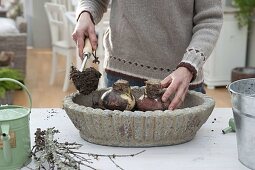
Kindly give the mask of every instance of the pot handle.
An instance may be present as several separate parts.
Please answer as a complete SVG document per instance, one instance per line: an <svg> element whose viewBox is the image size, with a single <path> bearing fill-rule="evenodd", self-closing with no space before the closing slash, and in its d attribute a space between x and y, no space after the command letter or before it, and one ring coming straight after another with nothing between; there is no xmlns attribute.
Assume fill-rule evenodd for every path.
<svg viewBox="0 0 255 170"><path fill-rule="evenodd" d="M9 163L9 161L10 163L12 158L11 149L10 140L9 129L9 125L7 124L2 124L1 126L1 130L2 134L1 135L1 139L3 142L3 154L5 161Z"/></svg>
<svg viewBox="0 0 255 170"><path fill-rule="evenodd" d="M228 127L222 130L223 134L225 134L231 132L236 132L236 127L235 123L234 118L230 118L229 120L229 124L228 122L229 126Z"/></svg>
<svg viewBox="0 0 255 170"><path fill-rule="evenodd" d="M31 112L32 104L32 99L30 94L27 88L25 88L27 87L23 85L23 84L16 80L11 78L0 78L0 81L10 81L15 83L21 86L26 92L28 96L29 102L29 112Z"/></svg>

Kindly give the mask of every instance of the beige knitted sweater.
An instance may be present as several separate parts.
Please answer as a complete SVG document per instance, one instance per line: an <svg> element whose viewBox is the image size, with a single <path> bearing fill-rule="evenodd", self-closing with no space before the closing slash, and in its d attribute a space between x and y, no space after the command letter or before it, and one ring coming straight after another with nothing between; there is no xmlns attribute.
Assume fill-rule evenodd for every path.
<svg viewBox="0 0 255 170"><path fill-rule="evenodd" d="M195 80L190 84L200 84L203 80L203 73L202 69L203 65L212 51L218 38L222 24L223 13L222 11L221 0L131 0L112 0L111 4L110 27L105 36L106 63L105 67L107 71L124 74L144 79L152 78L163 79L179 66L185 66L191 70L194 74ZM106 12L109 0L80 0L77 12L77 18L84 11L89 11L96 25L101 19L104 12Z"/></svg>

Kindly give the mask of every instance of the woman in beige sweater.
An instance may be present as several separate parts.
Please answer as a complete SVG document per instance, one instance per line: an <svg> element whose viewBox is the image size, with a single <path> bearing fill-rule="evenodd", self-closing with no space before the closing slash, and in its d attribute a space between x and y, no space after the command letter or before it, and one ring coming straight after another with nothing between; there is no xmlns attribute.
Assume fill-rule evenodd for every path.
<svg viewBox="0 0 255 170"><path fill-rule="evenodd" d="M223 16L221 2L220 0L117 0L112 0L111 4L110 27L104 37L105 53L105 68L106 76L109 80L109 86L116 80L121 78L126 79L133 85L143 85L144 80L151 78L160 79L163 87L167 88L162 98L164 102L170 95L174 94L175 96L168 108L172 110L179 106L183 101L188 89L196 89L203 90L203 73L202 69L203 65L212 52L219 35L222 24L222 20ZM101 19L108 6L109 0L80 0L77 12L77 24L72 37L78 46L81 57L84 44L85 37L89 37L93 49L96 50L97 46L97 39L95 30L95 26Z"/></svg>

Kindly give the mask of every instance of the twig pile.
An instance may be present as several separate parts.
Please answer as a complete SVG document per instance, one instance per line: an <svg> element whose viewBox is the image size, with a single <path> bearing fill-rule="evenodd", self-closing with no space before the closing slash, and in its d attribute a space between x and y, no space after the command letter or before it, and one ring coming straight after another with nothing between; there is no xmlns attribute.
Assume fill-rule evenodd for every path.
<svg viewBox="0 0 255 170"><path fill-rule="evenodd" d="M133 154L127 155L108 155L100 154L86 153L74 151L78 149L82 146L81 144L65 142L61 143L54 139L54 135L60 132L53 128L49 128L46 130L41 130L39 127L35 133L35 144L31 151L31 155L34 159L36 164L36 169L54 170L55 169L79 170L81 165L87 167L91 169L96 170L97 169L88 164L92 164L94 160L98 160L99 157L108 157L113 164L118 168L122 170L122 169L114 160L114 158L119 157L132 157L138 155L146 150ZM87 156L87 158L82 156L83 155Z"/></svg>

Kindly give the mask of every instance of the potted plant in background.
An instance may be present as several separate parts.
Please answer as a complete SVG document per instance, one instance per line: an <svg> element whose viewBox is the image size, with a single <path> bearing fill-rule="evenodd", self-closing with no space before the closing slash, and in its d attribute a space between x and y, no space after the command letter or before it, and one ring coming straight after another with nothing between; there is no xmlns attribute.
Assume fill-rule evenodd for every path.
<svg viewBox="0 0 255 170"><path fill-rule="evenodd" d="M246 25L251 26L251 23L254 19L255 10L254 12L255 6L255 0L233 0L234 6L235 6L240 9L239 10L236 17L237 17L240 26L244 26Z"/></svg>
<svg viewBox="0 0 255 170"><path fill-rule="evenodd" d="M248 39L247 56L246 65L250 67L255 67L255 47L254 49L255 43L255 0L233 0L234 6L238 8L239 10L236 16L239 23L239 26L248 26Z"/></svg>
<svg viewBox="0 0 255 170"><path fill-rule="evenodd" d="M12 104L13 102L13 96L14 90L16 90L20 89L20 86L12 82L6 81L1 81L0 84L0 105L3 104ZM4 67L0 67L0 78L11 78L19 81L23 81L24 78L23 77L22 73L18 70L10 68Z"/></svg>
<svg viewBox="0 0 255 170"><path fill-rule="evenodd" d="M15 53L12 51L1 51L0 54L0 78L11 78L21 82L23 82L24 78L24 77L21 71L13 68L14 62L13 64L13 60L15 57ZM13 102L13 96L14 90L17 90L21 88L20 86L12 82L8 81L0 81L0 105L3 104L12 104Z"/></svg>

